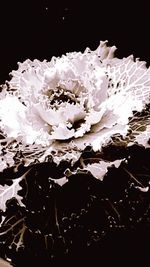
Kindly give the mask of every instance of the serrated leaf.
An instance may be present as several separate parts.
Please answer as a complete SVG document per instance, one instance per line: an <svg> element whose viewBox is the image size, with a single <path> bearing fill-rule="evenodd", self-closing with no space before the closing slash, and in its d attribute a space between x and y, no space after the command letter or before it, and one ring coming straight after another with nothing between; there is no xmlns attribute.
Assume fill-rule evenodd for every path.
<svg viewBox="0 0 150 267"><path fill-rule="evenodd" d="M52 181L55 181L53 182L59 185L62 186L68 182L68 179L65 177L58 179L53 179L51 178Z"/></svg>
<svg viewBox="0 0 150 267"><path fill-rule="evenodd" d="M6 210L6 204L7 200L9 200L14 197L15 198L17 199L20 205L23 205L21 201L21 196L18 195L18 191L22 189L20 185L19 186L19 182L23 179L22 178L18 178L18 179L12 182L14 183L10 186L6 185L4 186L0 185L0 209L4 211Z"/></svg>
<svg viewBox="0 0 150 267"><path fill-rule="evenodd" d="M95 163L89 164L85 167L85 170L91 171L89 172L96 178L102 181L103 181L104 176L105 176L108 171L108 168L114 166L117 168L119 167L122 161L122 159L120 160L116 160L112 162L110 162L100 161L99 163Z"/></svg>

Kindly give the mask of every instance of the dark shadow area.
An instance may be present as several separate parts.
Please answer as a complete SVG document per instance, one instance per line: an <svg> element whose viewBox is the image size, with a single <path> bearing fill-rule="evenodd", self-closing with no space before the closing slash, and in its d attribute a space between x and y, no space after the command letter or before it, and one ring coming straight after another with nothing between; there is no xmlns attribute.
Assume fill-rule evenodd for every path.
<svg viewBox="0 0 150 267"><path fill-rule="evenodd" d="M59 2L51 1L35 1L33 0L20 2L16 1L6 1L0 5L1 14L0 19L0 33L1 37L0 52L0 82L2 83L9 78L9 72L14 69L17 69L17 61L21 62L28 58L41 60L45 59L50 60L52 56L60 56L66 52L77 51L83 51L87 46L92 49L96 49L100 40L108 40L110 45L116 45L118 49L117 57L125 57L131 54L145 61L149 62L150 54L149 52L150 42L147 30L149 24L148 15L148 8L146 4L141 4L137 2L134 6L126 2L115 3L115 1L106 2L101 0L98 5L96 1L92 2L84 1L63 1Z"/></svg>

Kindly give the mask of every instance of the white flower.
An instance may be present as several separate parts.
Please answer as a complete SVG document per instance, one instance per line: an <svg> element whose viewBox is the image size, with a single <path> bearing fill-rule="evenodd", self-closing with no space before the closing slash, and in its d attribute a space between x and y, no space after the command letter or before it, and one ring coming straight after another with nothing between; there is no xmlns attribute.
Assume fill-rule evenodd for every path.
<svg viewBox="0 0 150 267"><path fill-rule="evenodd" d="M129 118L133 116L133 111L141 111L149 101L150 69L146 68L145 63L138 60L134 61L132 56L127 58L119 59L114 57L115 46L111 47L107 47L107 42L100 42L100 45L95 52L87 48L84 53L78 52L67 53L60 58L53 57L51 62L35 60L33 62L29 60L19 64L18 70L12 72L12 79L10 80L8 89L1 93L0 100L0 125L3 132L7 138L11 138L25 145L32 145L36 145L43 148L44 153L37 158L42 161L50 152L55 151L57 155L54 160L59 161L71 157L75 160L79 157L81 152L87 145L91 145L95 151L100 150L102 146L106 144L112 135L119 134L126 137L129 127Z"/></svg>

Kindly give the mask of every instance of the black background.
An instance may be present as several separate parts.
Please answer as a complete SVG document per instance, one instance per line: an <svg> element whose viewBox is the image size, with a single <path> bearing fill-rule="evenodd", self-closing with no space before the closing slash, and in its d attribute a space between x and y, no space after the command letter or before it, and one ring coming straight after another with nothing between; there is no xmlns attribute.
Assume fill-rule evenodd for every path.
<svg viewBox="0 0 150 267"><path fill-rule="evenodd" d="M108 40L110 45L116 45L118 49L117 57L125 57L131 54L149 63L150 59L149 16L149 5L141 1L130 2L124 1L119 1L119 3L112 1L72 1L40 0L12 1L4 0L0 2L0 83L4 83L6 79L9 80L9 75L10 71L17 68L17 61L23 62L26 58L43 60L44 59L50 60L52 56L60 56L66 52L77 51L83 51L87 46L92 49L96 49L100 40Z"/></svg>

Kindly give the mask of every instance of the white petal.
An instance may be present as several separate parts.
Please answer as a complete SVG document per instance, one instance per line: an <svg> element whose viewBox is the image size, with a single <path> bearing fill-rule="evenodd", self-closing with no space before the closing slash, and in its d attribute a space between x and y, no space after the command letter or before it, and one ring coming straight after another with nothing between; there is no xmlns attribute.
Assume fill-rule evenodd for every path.
<svg viewBox="0 0 150 267"><path fill-rule="evenodd" d="M15 138L21 133L24 123L26 123L26 113L25 115L26 108L18 99L18 98L14 96L9 95L5 98L1 100L0 101L0 116L2 129L4 126L4 129L9 137L13 137Z"/></svg>
<svg viewBox="0 0 150 267"><path fill-rule="evenodd" d="M92 125L96 124L101 121L101 119L105 111L105 107L101 107L103 108L98 112L98 111L91 110L89 114L85 117L85 121L81 126L76 132L74 136L76 137L74 138L82 137L85 133L90 131Z"/></svg>
<svg viewBox="0 0 150 267"><path fill-rule="evenodd" d="M52 127L53 131L50 136L52 139L57 140L64 140L69 139L74 136L74 129L71 129L71 130L66 127L68 126L62 123L60 123L57 127L55 126Z"/></svg>
<svg viewBox="0 0 150 267"><path fill-rule="evenodd" d="M34 108L42 119L47 123L52 126L54 125L56 126L60 124L61 123L65 123L69 122L73 123L77 120L80 120L84 118L86 113L85 112L83 107L79 105L77 105L66 103L64 103L63 107L62 105L58 105L58 109L56 110L55 110L51 108L47 109L42 106L43 105L39 103L35 105L34 104Z"/></svg>

